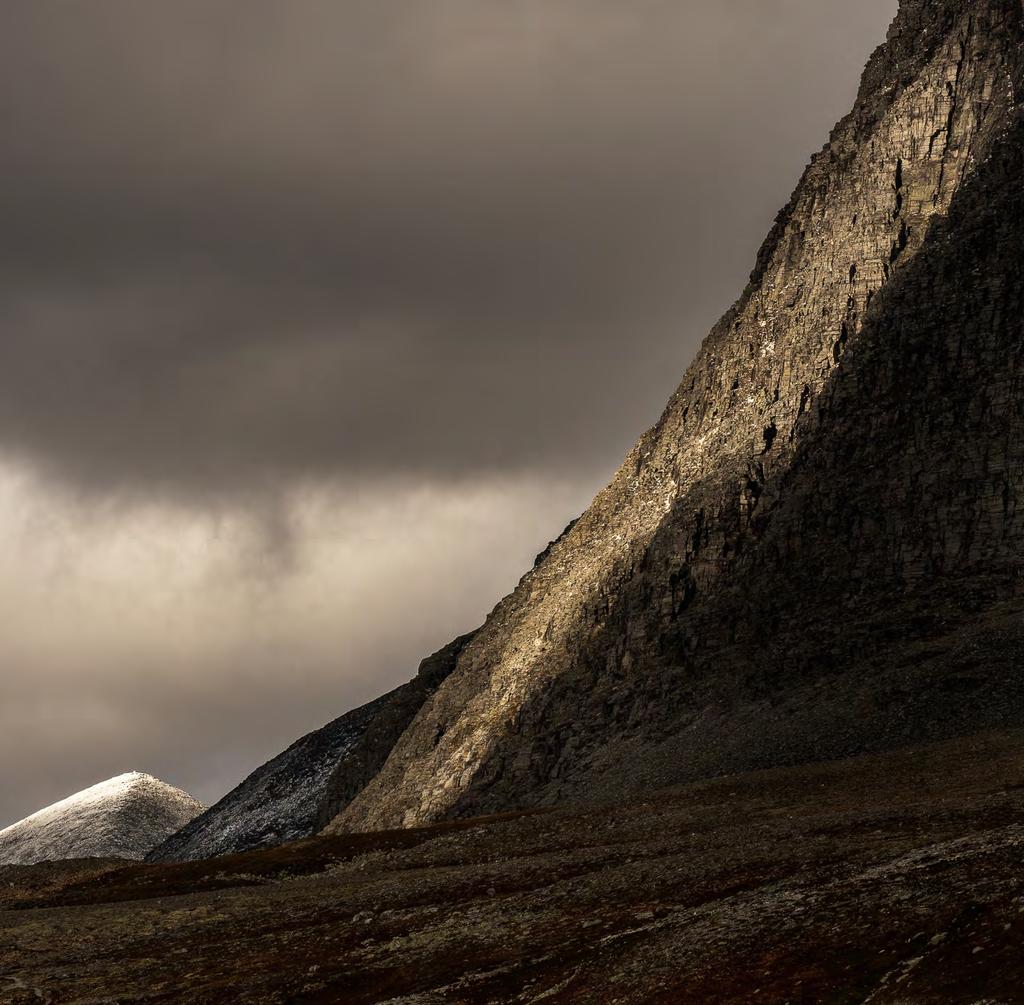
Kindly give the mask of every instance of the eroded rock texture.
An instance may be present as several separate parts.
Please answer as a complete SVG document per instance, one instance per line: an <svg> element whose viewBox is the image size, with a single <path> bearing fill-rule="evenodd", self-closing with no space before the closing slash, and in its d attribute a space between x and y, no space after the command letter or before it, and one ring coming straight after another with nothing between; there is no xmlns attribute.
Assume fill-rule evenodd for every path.
<svg viewBox="0 0 1024 1005"><path fill-rule="evenodd" d="M886 43L871 57L855 107L811 164L758 256L749 287L709 336L657 425L642 438L608 487L493 613L396 745L381 772L332 824L334 830L386 828L680 781L734 770L819 759L1024 721L1024 632L1017 617L1024 550L1024 389L1022 382L1024 215L1022 204L1022 12L1020 0L904 0Z"/></svg>
<svg viewBox="0 0 1024 1005"><path fill-rule="evenodd" d="M308 734L255 772L212 807L150 852L148 861L188 861L272 846L313 835L330 821L379 770L397 740L427 698L454 668L455 661L472 635L462 636L422 662L414 680Z"/></svg>

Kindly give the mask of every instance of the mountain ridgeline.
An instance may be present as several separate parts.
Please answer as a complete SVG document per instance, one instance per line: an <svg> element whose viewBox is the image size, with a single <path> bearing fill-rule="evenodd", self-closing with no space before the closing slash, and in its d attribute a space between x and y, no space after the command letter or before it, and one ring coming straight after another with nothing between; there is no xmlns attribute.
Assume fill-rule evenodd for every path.
<svg viewBox="0 0 1024 1005"><path fill-rule="evenodd" d="M856 104L809 166L761 249L747 289L708 336L656 426L642 437L610 484L472 635L451 646L443 667L376 739L370 759L341 744L331 772L330 832L384 829L579 799L605 797L742 770L818 761L1024 723L1024 626L1024 240L1024 17L1020 0L904 0L887 38L866 67ZM327 822L321 811L301 819L306 834ZM265 804L291 797L268 790Z"/></svg>

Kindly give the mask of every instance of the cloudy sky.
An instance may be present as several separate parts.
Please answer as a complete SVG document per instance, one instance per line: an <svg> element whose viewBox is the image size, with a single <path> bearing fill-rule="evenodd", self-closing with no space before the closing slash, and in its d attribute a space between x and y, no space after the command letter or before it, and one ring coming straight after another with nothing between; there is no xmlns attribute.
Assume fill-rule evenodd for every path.
<svg viewBox="0 0 1024 1005"><path fill-rule="evenodd" d="M860 70L895 12L896 0L10 0L0 8L0 112L4 173L0 209L0 826L104 776L146 769L210 802L299 735L412 676L421 657L476 624L606 479L670 394L706 331L741 290L759 244L810 155L852 103Z"/></svg>

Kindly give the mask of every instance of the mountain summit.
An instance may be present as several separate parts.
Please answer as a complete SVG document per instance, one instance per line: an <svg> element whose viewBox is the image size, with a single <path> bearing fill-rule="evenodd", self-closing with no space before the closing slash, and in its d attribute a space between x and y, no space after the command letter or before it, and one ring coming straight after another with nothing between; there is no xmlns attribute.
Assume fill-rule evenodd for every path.
<svg viewBox="0 0 1024 1005"><path fill-rule="evenodd" d="M187 823L203 810L203 805L183 791L142 772L130 772L99 783L39 811L0 832L0 864L7 865L84 858L115 858L140 859L154 846Z"/></svg>

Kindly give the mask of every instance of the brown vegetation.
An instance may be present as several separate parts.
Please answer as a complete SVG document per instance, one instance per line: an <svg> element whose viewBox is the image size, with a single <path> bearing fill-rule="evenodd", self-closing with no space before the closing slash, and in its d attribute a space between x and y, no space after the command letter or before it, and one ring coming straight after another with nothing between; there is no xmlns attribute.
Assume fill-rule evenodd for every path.
<svg viewBox="0 0 1024 1005"><path fill-rule="evenodd" d="M5 1003L170 1002L308 1003L704 1002L1014 1002L1024 1000L1024 868L1024 733L1012 731L821 765L753 773L659 791L638 803L592 805L450 823L416 830L315 839L265 851L177 865L78 864L21 871L0 912L0 1001Z"/></svg>

